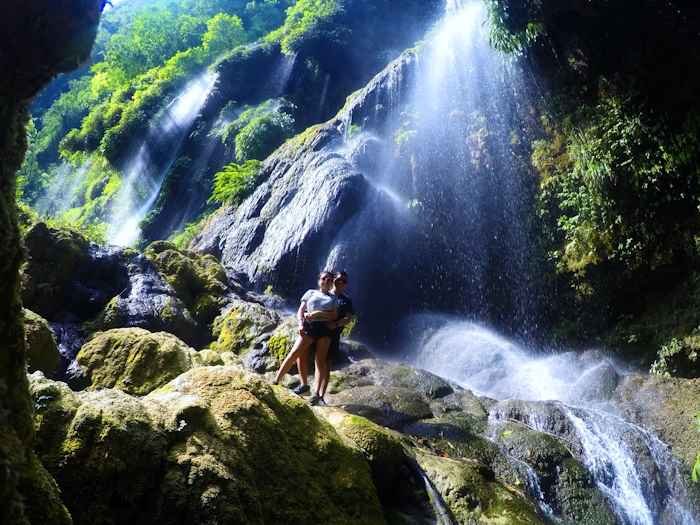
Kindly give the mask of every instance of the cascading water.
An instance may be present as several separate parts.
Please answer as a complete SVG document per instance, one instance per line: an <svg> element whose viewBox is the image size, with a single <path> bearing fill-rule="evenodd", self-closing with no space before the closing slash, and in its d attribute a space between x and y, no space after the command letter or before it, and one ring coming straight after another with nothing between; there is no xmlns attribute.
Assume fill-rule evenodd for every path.
<svg viewBox="0 0 700 525"><path fill-rule="evenodd" d="M472 314L526 333L537 318L527 264L533 259L527 235L526 207L532 191L512 160L517 152L526 98L520 71L489 46L482 2L450 3L447 14L428 37L407 72L398 66L387 81L385 98L392 107L379 129L364 129L362 119L348 110L342 117L347 145L359 143L349 156L376 190L360 213L341 230L327 265L351 270L358 291L390 286L393 293L358 301L370 319L380 318L384 321L373 336L387 333L402 316L428 308Z"/></svg>
<svg viewBox="0 0 700 525"><path fill-rule="evenodd" d="M397 67L386 85L389 115L377 129L365 129L351 109L340 116L346 142L336 150L362 171L374 191L359 214L342 228L328 256L327 267L341 267L350 270L364 319L382 319L371 336L385 335L393 330L413 343L415 364L491 398L529 400L535 403L519 421L536 430L555 433L537 410L545 406L555 411L575 444L575 454L589 470L622 524L649 525L656 523L692 524L696 522L689 512L680 470L665 444L646 431L617 417L609 400L618 380L627 370L598 352L537 355L475 323L462 320L466 317L506 327L526 337L537 321L537 279L529 269L534 258L526 218L531 211L532 183L524 179L521 161L529 159L519 148L530 110L522 73L516 64L508 64L489 45L485 27L483 2L447 1L447 12L416 56L411 78L403 78L403 68ZM531 491L544 513L552 514L533 477ZM451 311L455 317L415 316L426 311ZM493 420L510 418L495 407L490 415Z"/></svg>
<svg viewBox="0 0 700 525"><path fill-rule="evenodd" d="M415 352L412 357L415 365L450 379L482 395L501 400L513 399L537 402L533 404L525 403L518 421L533 429L562 437L569 443L572 451L590 471L603 494L607 497L622 524L651 525L658 523L690 524L697 523L690 513L681 470L667 446L649 432L624 420L614 413L614 406L608 402L619 377L628 372L619 364L595 351L579 353L541 354L529 351L476 323L437 316L421 316L405 323L416 328L414 333L408 332L409 338L416 338ZM496 405L489 415L494 422L509 420L513 417L509 410Z"/></svg>
<svg viewBox="0 0 700 525"><path fill-rule="evenodd" d="M112 213L108 223L108 240L112 245L127 246L137 241L140 235L140 224L151 209L159 194L164 178L177 156L179 148L204 104L216 81L217 75L207 72L187 84L176 98L162 111L154 119L145 138L137 148L134 156L126 165L122 185L112 207Z"/></svg>

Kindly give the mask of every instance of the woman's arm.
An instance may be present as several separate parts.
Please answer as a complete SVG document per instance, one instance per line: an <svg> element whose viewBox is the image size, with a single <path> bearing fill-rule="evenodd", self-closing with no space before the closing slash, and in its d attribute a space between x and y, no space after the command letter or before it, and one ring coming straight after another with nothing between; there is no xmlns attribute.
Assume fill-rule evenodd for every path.
<svg viewBox="0 0 700 525"><path fill-rule="evenodd" d="M304 316L306 320L311 321L328 321L335 320L337 315L335 310L327 311L316 310L311 312L307 312Z"/></svg>
<svg viewBox="0 0 700 525"><path fill-rule="evenodd" d="M297 312L298 330L300 335L304 336L304 323L306 311L306 302L302 301L299 308Z"/></svg>

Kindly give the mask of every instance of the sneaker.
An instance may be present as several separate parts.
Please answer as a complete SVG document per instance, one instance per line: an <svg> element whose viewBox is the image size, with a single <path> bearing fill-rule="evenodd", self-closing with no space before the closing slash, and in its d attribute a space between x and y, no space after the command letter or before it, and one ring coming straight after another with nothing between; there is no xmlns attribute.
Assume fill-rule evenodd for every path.
<svg viewBox="0 0 700 525"><path fill-rule="evenodd" d="M309 404L313 406L318 406L322 398L320 398L317 394L313 394L309 400Z"/></svg>
<svg viewBox="0 0 700 525"><path fill-rule="evenodd" d="M328 406L324 398L323 397L319 397L318 402L317 400L317 405L320 406Z"/></svg>
<svg viewBox="0 0 700 525"><path fill-rule="evenodd" d="M306 385L299 385L293 389L292 390L295 394L300 395L310 392L310 388L308 384Z"/></svg>

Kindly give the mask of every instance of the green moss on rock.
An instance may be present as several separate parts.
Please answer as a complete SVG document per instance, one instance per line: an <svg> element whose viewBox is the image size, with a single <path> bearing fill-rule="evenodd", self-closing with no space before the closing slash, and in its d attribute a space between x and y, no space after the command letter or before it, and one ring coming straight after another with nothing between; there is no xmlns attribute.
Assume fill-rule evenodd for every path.
<svg viewBox="0 0 700 525"><path fill-rule="evenodd" d="M106 524L191 522L196 523L277 523L382 524L384 520L367 462L359 452L347 446L329 424L317 418L304 401L236 367L208 367L193 369L145 397L137 398L115 390L87 391L74 394L35 374L33 378L39 435L53 438L39 448L49 469L55 474L76 524L93 523L96 515ZM90 486L90 498L84 498L85 486Z"/></svg>
<svg viewBox="0 0 700 525"><path fill-rule="evenodd" d="M420 452L416 455L418 462L429 478L458 523L473 523L513 525L520 524L540 524L545 523L538 515L535 507L521 494L513 489L495 482L490 478L489 471L477 463L440 457Z"/></svg>
<svg viewBox="0 0 700 525"><path fill-rule="evenodd" d="M270 334L280 322L279 316L274 312L257 303L236 301L230 309L220 315L214 322L213 334L216 340L211 346L214 350L225 352L229 351L241 355L245 354L254 347L257 343L262 344L263 339L268 338Z"/></svg>
<svg viewBox="0 0 700 525"><path fill-rule="evenodd" d="M58 369L60 362L60 356L55 337L47 321L40 316L27 309L23 309L25 341L28 367L30 372L37 370L41 371L48 376L53 375Z"/></svg>
<svg viewBox="0 0 700 525"><path fill-rule="evenodd" d="M221 264L211 255L202 255L179 249L174 244L164 241L157 241L148 246L145 253L165 279L173 288L177 295L190 310L198 322L205 325L211 323L218 314L225 303L225 297L229 288L229 281Z"/></svg>
<svg viewBox="0 0 700 525"><path fill-rule="evenodd" d="M102 388L116 388L135 395L144 395L164 384L193 367L195 360L196 352L172 334L161 332L154 333L138 328L120 328L98 333L82 347L76 358L81 370L93 389Z"/></svg>

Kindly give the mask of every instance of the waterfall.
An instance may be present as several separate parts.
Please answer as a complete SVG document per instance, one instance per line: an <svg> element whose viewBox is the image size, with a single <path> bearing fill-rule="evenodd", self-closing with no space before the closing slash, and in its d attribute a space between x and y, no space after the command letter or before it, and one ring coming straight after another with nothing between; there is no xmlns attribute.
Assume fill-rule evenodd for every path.
<svg viewBox="0 0 700 525"><path fill-rule="evenodd" d="M607 402L615 385L614 379L607 392L601 391L600 379L616 374L621 376L629 372L612 359L598 352L543 354L528 350L476 323L438 316L421 316L406 323L417 327L416 343L412 360L415 365L451 379L475 392L500 400L516 399L533 401L521 405L518 421L535 430L556 435L568 442L573 454L585 465L622 523L632 525L651 525L662 522L689 525L696 523L690 511L681 469L666 445L648 431L626 421L614 413L614 406ZM513 413L497 404L490 414L491 422L512 419ZM547 508L539 493L540 507Z"/></svg>
<svg viewBox="0 0 700 525"><path fill-rule="evenodd" d="M537 310L528 266L534 257L528 240L527 205L534 190L513 160L526 102L521 70L489 46L483 2L450 2L442 20L438 23L406 67L394 66L383 81L389 116L373 120L351 104L338 116L346 141L337 151L352 162L376 191L367 198L363 210L344 226L336 238L327 266L344 268L352 273L358 303L369 319L382 319L383 324L368 335L382 337L409 311L410 305L473 315L527 333L536 322ZM363 291L390 286L392 295L365 297Z"/></svg>
<svg viewBox="0 0 700 525"><path fill-rule="evenodd" d="M166 175L175 160L181 145L204 104L216 81L216 75L207 72L188 83L171 103L154 118L144 139L137 147L133 156L126 164L120 189L112 205L112 212L108 222L108 241L112 244L120 246L130 246L139 239L141 222L151 210L159 194Z"/></svg>

